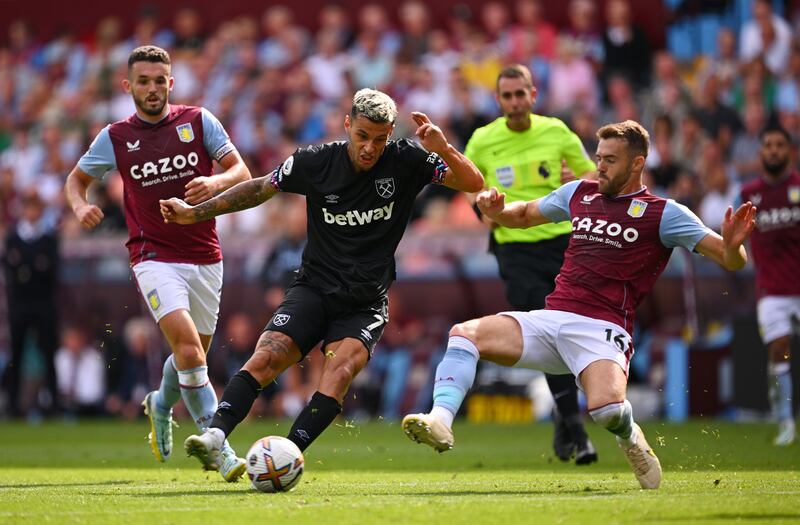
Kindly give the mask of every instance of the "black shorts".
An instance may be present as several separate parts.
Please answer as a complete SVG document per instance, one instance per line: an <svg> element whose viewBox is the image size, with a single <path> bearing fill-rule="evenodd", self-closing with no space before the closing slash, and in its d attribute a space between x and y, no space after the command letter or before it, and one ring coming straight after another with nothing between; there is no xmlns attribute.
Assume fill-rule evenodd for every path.
<svg viewBox="0 0 800 525"><path fill-rule="evenodd" d="M324 294L314 287L296 280L289 288L283 301L264 329L287 334L300 349L304 358L321 340L324 348L328 344L348 337L360 340L371 355L388 321L388 299L385 295L371 304L354 306L342 298Z"/></svg>
<svg viewBox="0 0 800 525"><path fill-rule="evenodd" d="M564 235L555 238L534 243L516 243L494 244L492 250L497 258L500 275L506 286L506 295L509 303L515 310L526 311L545 308L545 297L554 291L555 279L559 273L564 259L564 254L569 242L570 235Z"/></svg>

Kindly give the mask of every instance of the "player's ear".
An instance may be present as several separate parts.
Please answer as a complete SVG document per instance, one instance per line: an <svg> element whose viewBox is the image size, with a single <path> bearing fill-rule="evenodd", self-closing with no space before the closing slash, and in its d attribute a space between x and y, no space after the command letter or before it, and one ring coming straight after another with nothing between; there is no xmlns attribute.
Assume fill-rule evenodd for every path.
<svg viewBox="0 0 800 525"><path fill-rule="evenodd" d="M170 75L168 85L169 83L169 89L170 93L173 89L174 85L174 77L171 76Z"/></svg>
<svg viewBox="0 0 800 525"><path fill-rule="evenodd" d="M344 121L344 128L347 134L349 135L350 130L351 126L351 122L350 115L346 113Z"/></svg>
<svg viewBox="0 0 800 525"><path fill-rule="evenodd" d="M646 159L643 155L638 155L634 157L633 162L633 171L635 172L639 172L643 171L646 160Z"/></svg>
<svg viewBox="0 0 800 525"><path fill-rule="evenodd" d="M531 97L532 101L532 105L535 105L537 97L538 92L536 87L532 85L530 88Z"/></svg>
<svg viewBox="0 0 800 525"><path fill-rule="evenodd" d="M131 93L131 84L127 77L122 80L122 85L125 92L129 94Z"/></svg>

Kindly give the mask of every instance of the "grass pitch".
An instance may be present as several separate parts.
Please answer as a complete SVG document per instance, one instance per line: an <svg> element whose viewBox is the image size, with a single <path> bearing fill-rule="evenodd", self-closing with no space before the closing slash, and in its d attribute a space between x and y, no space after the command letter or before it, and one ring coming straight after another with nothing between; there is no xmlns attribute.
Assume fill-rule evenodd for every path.
<svg viewBox="0 0 800 525"><path fill-rule="evenodd" d="M342 421L330 429L307 451L305 475L294 492L275 495L256 493L246 481L228 485L215 473L203 473L194 459L184 458L180 445L191 429L188 421L175 431L176 449L168 464L156 464L144 439L149 425L140 423L88 422L72 425L50 423L37 427L5 423L0 428L0 524L79 523L123 524L266 523L336 524L415 523L435 525L541 523L589 524L628 523L800 523L800 445L780 449L770 446L773 425L733 424L712 421L675 425L649 423L642 426L664 466L664 479L658 491L642 491L611 436L589 423L590 433L600 455L600 463L585 468L560 462L551 455L551 425L455 425L456 449L441 455L407 440L396 423L354 424ZM260 421L243 424L232 437L233 445L242 455L253 441L264 435L285 435L289 422Z"/></svg>

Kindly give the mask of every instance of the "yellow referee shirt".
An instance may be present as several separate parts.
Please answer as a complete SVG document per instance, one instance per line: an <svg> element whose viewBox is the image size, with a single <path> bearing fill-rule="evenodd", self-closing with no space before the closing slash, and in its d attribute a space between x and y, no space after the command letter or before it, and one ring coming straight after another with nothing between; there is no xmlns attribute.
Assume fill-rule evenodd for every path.
<svg viewBox="0 0 800 525"><path fill-rule="evenodd" d="M588 171L594 171L596 167L585 151L579 138L560 119L531 114L531 127L520 133L507 128L505 117L501 117L474 132L466 147L465 154L479 169L484 176L488 188L494 186L506 194L506 202L534 200L546 195L561 185L560 179L561 161L565 159L569 168L578 176ZM554 238L569 233L572 227L568 221L523 229L496 228L493 232L495 240L501 244L515 242L535 242Z"/></svg>

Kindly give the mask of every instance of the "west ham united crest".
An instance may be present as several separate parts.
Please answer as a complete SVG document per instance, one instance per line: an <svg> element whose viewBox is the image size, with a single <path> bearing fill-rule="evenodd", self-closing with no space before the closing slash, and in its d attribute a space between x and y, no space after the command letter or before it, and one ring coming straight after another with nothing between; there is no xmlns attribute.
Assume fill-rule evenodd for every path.
<svg viewBox="0 0 800 525"><path fill-rule="evenodd" d="M290 315L286 314L276 314L274 317L273 321L276 326L284 326L289 321L290 317Z"/></svg>
<svg viewBox="0 0 800 525"><path fill-rule="evenodd" d="M378 195L384 198L389 198L394 195L395 189L394 178L384 178L382 179L377 179L375 182L376 188Z"/></svg>
<svg viewBox="0 0 800 525"><path fill-rule="evenodd" d="M637 199L633 199L631 203L627 212L630 217L637 218L642 217L644 214L647 206L646 202Z"/></svg>
<svg viewBox="0 0 800 525"><path fill-rule="evenodd" d="M191 123L185 123L187 124L182 124L176 127L179 138L181 142L188 143L194 140L194 136L193 129Z"/></svg>

